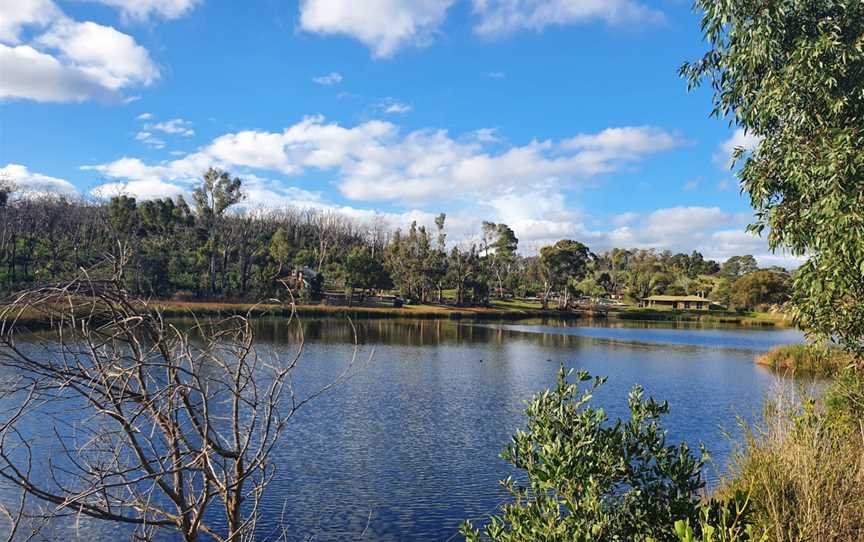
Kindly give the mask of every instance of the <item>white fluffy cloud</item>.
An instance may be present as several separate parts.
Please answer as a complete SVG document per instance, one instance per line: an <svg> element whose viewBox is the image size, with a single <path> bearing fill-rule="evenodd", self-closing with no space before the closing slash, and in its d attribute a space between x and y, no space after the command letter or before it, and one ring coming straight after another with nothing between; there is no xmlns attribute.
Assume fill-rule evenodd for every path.
<svg viewBox="0 0 864 542"><path fill-rule="evenodd" d="M188 192L183 187L170 183L164 182L158 179L146 179L125 182L107 183L98 186L90 191L91 195L100 199L109 199L116 196L123 195L134 197L141 200L156 199L165 197L188 196Z"/></svg>
<svg viewBox="0 0 864 542"><path fill-rule="evenodd" d="M183 16L198 4L201 0L90 0L113 7L121 11L124 17L134 20L145 20L152 16L156 16L168 19L174 19Z"/></svg>
<svg viewBox="0 0 864 542"><path fill-rule="evenodd" d="M458 0L365 0L360 10L355 0L300 0L300 27L305 31L328 35L344 35L360 41L371 49L374 57L382 58L391 56L399 49L410 46L423 46L430 43L446 19L448 10ZM636 0L471 0L473 14L478 19L473 31L482 36L500 35L522 30L540 31L548 26L559 26L591 21L601 21L608 24L655 23L665 20L663 13ZM490 72L489 77L502 78L503 72Z"/></svg>
<svg viewBox="0 0 864 542"><path fill-rule="evenodd" d="M633 0L472 0L474 12L479 16L480 20L474 29L476 33L486 36L510 33L521 30L541 31L548 26L565 25L594 20L600 20L610 24L657 22L663 20L662 13Z"/></svg>
<svg viewBox="0 0 864 542"><path fill-rule="evenodd" d="M20 44L20 32L22 28L28 26L43 27L61 17L62 13L51 0L0 0L0 42L11 44Z"/></svg>
<svg viewBox="0 0 864 542"><path fill-rule="evenodd" d="M231 168L241 167L293 175L317 171L336 174L341 193L350 199L366 201L393 200L421 204L442 199L455 200L489 194L499 197L512 191L538 190L553 182L562 187L602 173L611 172L652 154L667 151L682 144L680 137L655 127L631 127L608 129L596 134L581 134L561 142L537 141L493 153L494 139L471 137L465 139L453 138L444 130L424 129L402 134L397 126L389 122L371 121L350 127L325 122L322 117L309 117L281 132L244 131L220 136L194 154L172 162L149 166L136 159L124 158L115 162L91 167L111 177L133 179L151 178L178 179L198 174L193 168L213 164Z"/></svg>
<svg viewBox="0 0 864 542"><path fill-rule="evenodd" d="M67 64L75 67L100 85L114 91L137 84L150 85L159 75L159 70L152 62L146 49L137 44L133 38L110 27L91 22L78 23L67 19L53 25L47 32L36 39L35 43L40 46L58 51L61 59Z"/></svg>
<svg viewBox="0 0 864 542"><path fill-rule="evenodd" d="M0 98L27 99L44 102L75 102L89 99L122 100L122 91L131 87L149 85L159 77L159 70L149 57L149 53L130 36L110 27L91 22L78 22L66 17L51 0L0 0L0 74ZM21 30L26 27L37 29L46 28L44 32L25 44L20 44Z"/></svg>
<svg viewBox="0 0 864 542"><path fill-rule="evenodd" d="M16 194L25 196L30 195L58 195L73 196L78 194L76 188L66 180L29 171L28 167L18 164L8 164L4 167L0 168L0 179L14 184Z"/></svg>
<svg viewBox="0 0 864 542"><path fill-rule="evenodd" d="M361 7L353 0L300 0L300 25L303 30L314 33L334 35L345 35L358 40L369 47L375 57L391 57L397 49L408 45L421 46L429 43L437 29L444 20L448 9L456 0L366 0Z"/></svg>
<svg viewBox="0 0 864 542"><path fill-rule="evenodd" d="M27 99L43 102L53 102L82 101L92 98L109 99L115 95L111 90L104 87L87 74L76 67L63 64L54 57L26 45L11 47L0 44L0 98Z"/></svg>

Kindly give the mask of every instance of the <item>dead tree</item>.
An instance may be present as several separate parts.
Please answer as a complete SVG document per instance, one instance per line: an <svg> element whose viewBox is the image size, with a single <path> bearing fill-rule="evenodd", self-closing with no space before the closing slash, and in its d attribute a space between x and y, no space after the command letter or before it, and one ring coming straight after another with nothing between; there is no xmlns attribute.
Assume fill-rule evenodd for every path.
<svg viewBox="0 0 864 542"><path fill-rule="evenodd" d="M0 478L20 488L28 501L42 504L36 514L44 518L71 514L130 525L137 537L150 539L158 529L172 529L188 542L209 538L221 542L253 540L263 493L275 471L268 459L293 415L309 401L348 375L354 360L347 361L344 372L328 386L301 397L292 385L292 373L302 353L302 330L296 352L287 358L263 354L256 348L248 314L201 322L181 329L144 301L130 298L120 280L94 281L84 275L70 283L24 291L1 314L0 368L15 378L5 386L6 398L22 405L0 422ZM26 418L36 416L50 424L54 434L53 455L48 458L22 427ZM50 323L51 339L39 341L23 337L17 330L26 317ZM21 518L10 506L9 519ZM293 316L285 325L299 325Z"/></svg>

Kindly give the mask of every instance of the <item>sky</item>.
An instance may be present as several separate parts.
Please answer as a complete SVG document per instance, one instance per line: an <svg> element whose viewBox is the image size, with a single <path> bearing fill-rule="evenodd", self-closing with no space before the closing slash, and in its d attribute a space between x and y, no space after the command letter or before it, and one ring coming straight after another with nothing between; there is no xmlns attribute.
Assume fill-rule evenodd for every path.
<svg viewBox="0 0 864 542"><path fill-rule="evenodd" d="M516 231L523 254L565 237L580 240L596 252L618 247L700 252L719 261L737 254L754 254L762 265L795 265L793 258L768 252L766 242L743 232L753 214L728 163L734 147L751 147L756 141L724 119L711 118L711 96L706 88L690 92L676 71L684 61L698 59L706 50L690 0L211 0L0 0L0 175L33 193L54 192L100 199L123 193L142 199L188 195L207 166L221 167L244 179L246 209L292 206L336 211L359 220L382 220L396 228L414 221L432 225L434 216L445 211L450 241L470 242L484 220L507 223Z"/></svg>

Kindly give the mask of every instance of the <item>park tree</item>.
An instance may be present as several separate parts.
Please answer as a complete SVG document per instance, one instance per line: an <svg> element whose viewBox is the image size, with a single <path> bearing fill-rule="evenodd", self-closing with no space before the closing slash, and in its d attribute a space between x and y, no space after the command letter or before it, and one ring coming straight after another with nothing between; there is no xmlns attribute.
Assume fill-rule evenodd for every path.
<svg viewBox="0 0 864 542"><path fill-rule="evenodd" d="M756 271L759 269L757 261L752 255L745 255L743 256L733 256L727 259L721 266L720 273L734 280L735 279Z"/></svg>
<svg viewBox="0 0 864 542"><path fill-rule="evenodd" d="M540 255L544 277L544 294L542 298L544 308L548 307L548 298L552 288L559 292L559 308L566 308L569 304L570 290L567 285L573 281L577 281L585 276L588 264L592 257L588 247L581 243L573 240L561 240L553 245L541 248Z"/></svg>
<svg viewBox="0 0 864 542"><path fill-rule="evenodd" d="M753 310L768 305L779 305L788 301L790 294L790 278L788 274L768 270L764 270L748 274L738 279L731 285L730 296L731 303L734 307Z"/></svg>
<svg viewBox="0 0 864 542"><path fill-rule="evenodd" d="M356 288L361 289L361 303L365 297L367 290L388 287L393 283L381 262L372 257L371 253L366 247L355 247L347 256L345 264L345 276L346 284L349 288L349 306Z"/></svg>
<svg viewBox="0 0 864 542"><path fill-rule="evenodd" d="M441 213L435 218L435 223L437 232L434 246L427 252L424 264L424 274L429 285L436 293L436 301L440 304L443 300L443 288L448 272L448 259L446 249L446 238L445 225L446 215Z"/></svg>
<svg viewBox="0 0 864 542"><path fill-rule="evenodd" d="M484 221L482 227L483 255L487 265L489 276L495 278L497 294L500 298L503 294L503 286L505 278L512 268L517 257L518 239L512 229L504 223L497 224L492 222Z"/></svg>
<svg viewBox="0 0 864 542"><path fill-rule="evenodd" d="M701 59L684 65L681 71L693 87L706 83L713 89L713 115L726 118L759 141L750 154L738 148L735 158L742 164L737 174L757 214L749 230L766 235L771 248L807 258L794 279L793 304L796 321L811 333L838 340L852 350L864 355L864 129L864 3L859 0L775 0L770 2L697 0L697 8L703 12L702 27L709 49Z"/></svg>

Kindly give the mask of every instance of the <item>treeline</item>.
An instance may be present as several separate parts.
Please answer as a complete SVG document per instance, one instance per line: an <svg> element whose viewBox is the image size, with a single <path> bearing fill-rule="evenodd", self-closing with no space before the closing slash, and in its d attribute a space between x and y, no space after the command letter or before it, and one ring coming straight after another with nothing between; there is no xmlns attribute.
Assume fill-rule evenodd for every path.
<svg viewBox="0 0 864 542"><path fill-rule="evenodd" d="M360 222L335 212L293 209L234 212L243 199L242 180L212 169L205 172L189 203L184 198L138 201L125 195L100 203L49 196L21 196L10 185L0 193L0 287L7 295L31 284L63 280L81 269L112 271L122 267L127 287L135 294L165 299L254 300L275 295L286 278L313 275L320 278L302 293L310 298L319 298L323 290L366 293L377 290L392 290L406 300L464 305L487 304L494 298L536 298L546 306L568 307L579 296L626 299L634 303L654 294L701 295L725 306L745 308L786 302L791 277L782 269L760 270L753 256L732 257L722 264L703 258L702 254L615 249L598 255L576 240L563 240L541 249L536 256L520 256L518 238L508 225L485 222L475 241L447 247L446 215L436 217L434 231L413 222L406 230L391 231L382 221Z"/></svg>

